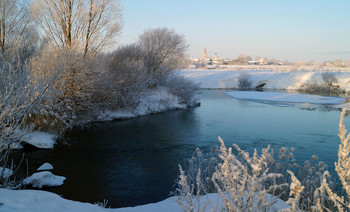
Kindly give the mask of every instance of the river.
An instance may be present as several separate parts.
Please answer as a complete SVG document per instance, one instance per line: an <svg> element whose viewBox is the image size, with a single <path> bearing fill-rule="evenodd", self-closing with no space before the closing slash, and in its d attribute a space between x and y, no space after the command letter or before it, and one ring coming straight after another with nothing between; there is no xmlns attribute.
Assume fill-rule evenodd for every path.
<svg viewBox="0 0 350 212"><path fill-rule="evenodd" d="M331 166L337 158L337 150L339 143L338 135L339 110L332 110L327 106L304 104L268 104L264 102L259 102L240 100L225 95L223 90L203 90L199 95L201 106L183 110L179 110L139 117L132 119L93 123L84 129L75 129L66 136L67 144L57 146L52 150L25 150L25 156L28 160L29 174L33 173L43 162L50 162L54 167L53 173L67 178L63 186L44 189L59 194L68 199L93 203L108 200L108 205L114 208L139 205L163 200L169 196L169 192L173 190L178 173L178 164L184 164L185 159L190 157L198 146L205 152L218 145L218 136L222 137L228 147L234 142L247 152L252 152L255 147L259 150L269 145L276 150L282 147L295 147L295 156L298 162L308 159L314 154ZM347 117L345 124L350 123Z"/></svg>

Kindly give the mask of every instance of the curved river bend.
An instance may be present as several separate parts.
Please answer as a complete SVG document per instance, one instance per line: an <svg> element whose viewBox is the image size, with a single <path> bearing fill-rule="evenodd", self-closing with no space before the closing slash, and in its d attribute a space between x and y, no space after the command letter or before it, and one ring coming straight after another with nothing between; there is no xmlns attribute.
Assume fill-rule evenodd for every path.
<svg viewBox="0 0 350 212"><path fill-rule="evenodd" d="M203 90L199 96L202 106L185 110L173 111L126 120L95 123L86 129L73 131L69 134L70 145L57 146L52 150L34 150L25 152L29 162L29 173L31 173L44 162L49 162L55 167L53 173L67 178L63 186L46 189L69 199L94 203L106 199L110 207L121 207L132 206L160 201L168 197L170 191L174 190L174 186L178 171L178 164L184 164L185 158L189 158L194 152L196 147L200 147L203 151L209 151L212 147L219 146L218 135L223 138L227 146L236 143L243 149L252 152L255 147L259 150L269 145L276 150L282 147L294 147L296 160L300 162L310 158L314 154L331 166L336 159L339 142L337 135L340 112L336 110L331 110L326 106L304 104L286 105L274 105L258 102L239 100L226 96L222 90ZM347 117L345 124L350 125Z"/></svg>

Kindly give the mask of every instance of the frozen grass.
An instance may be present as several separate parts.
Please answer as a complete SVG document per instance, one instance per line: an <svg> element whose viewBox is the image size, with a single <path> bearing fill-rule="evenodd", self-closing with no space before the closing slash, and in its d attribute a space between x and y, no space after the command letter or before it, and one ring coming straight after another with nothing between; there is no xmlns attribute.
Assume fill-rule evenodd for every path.
<svg viewBox="0 0 350 212"><path fill-rule="evenodd" d="M326 164L319 160L314 154L309 161L305 161L302 165L297 163L293 155L294 149L281 148L276 156L270 148L263 149L260 155L255 150L252 156L234 144L237 154L232 153L234 149L225 147L223 140L219 137L221 147L209 155L204 155L198 148L195 155L186 164L186 171L179 165L180 173L176 193L179 204L184 211L202 212L210 208L214 211L276 211L275 203L281 198L289 207L278 207L284 211L350 211L350 136L347 132L343 123L346 110L344 108L340 116L339 132L340 143L338 154L338 160L335 164L335 170L339 179L331 177ZM210 193L218 193L220 199L216 201L202 201Z"/></svg>

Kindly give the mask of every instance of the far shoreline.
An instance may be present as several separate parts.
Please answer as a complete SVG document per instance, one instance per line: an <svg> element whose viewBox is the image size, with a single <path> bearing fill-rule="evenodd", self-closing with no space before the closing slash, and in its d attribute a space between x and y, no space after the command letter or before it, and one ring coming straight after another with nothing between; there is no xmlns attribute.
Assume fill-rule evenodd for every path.
<svg viewBox="0 0 350 212"><path fill-rule="evenodd" d="M282 71L286 71L290 72L295 71L313 71L334 72L344 72L350 71L350 68L346 67L338 67L316 66L301 66L291 65L293 66L287 65L208 65L208 66L196 68L190 68L188 67L180 70L192 71L199 70L199 71L206 70L226 70L224 71L233 70L233 71L240 70L263 70Z"/></svg>

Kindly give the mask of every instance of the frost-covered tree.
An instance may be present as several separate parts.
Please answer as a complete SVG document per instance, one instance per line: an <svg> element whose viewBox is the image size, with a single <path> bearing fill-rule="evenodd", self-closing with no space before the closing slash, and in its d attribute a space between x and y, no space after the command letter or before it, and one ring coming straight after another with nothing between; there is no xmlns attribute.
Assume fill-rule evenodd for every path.
<svg viewBox="0 0 350 212"><path fill-rule="evenodd" d="M22 0L0 0L0 50L2 54L8 59L12 59L13 54L20 48L21 44L30 41L29 37L31 35L28 30L31 21L29 12L28 7L25 0L21 1Z"/></svg>
<svg viewBox="0 0 350 212"><path fill-rule="evenodd" d="M86 121L91 121L93 114L90 112L94 111L101 101L100 81L101 76L105 69L101 68L98 56L99 51L113 43L115 37L119 32L121 28L120 19L119 1L111 0L34 0L31 9L33 17L37 22L41 29L43 37L47 38L48 42L43 52L41 52L41 57L45 57L45 53L53 54L57 61L65 63L65 69L64 73L61 77L65 81L64 94L64 100L69 101L74 112L82 123ZM40 58L37 66L41 67L48 63L48 65L59 66L56 61L43 60L44 65L40 65ZM58 48L58 54L55 52ZM47 50L48 49L53 49L53 51Z"/></svg>
<svg viewBox="0 0 350 212"><path fill-rule="evenodd" d="M175 69L180 68L184 60L184 53L186 46L184 38L173 31L165 28L159 28L152 30L148 30L140 36L139 41L135 44L119 47L118 49L107 56L108 66L108 72L103 74L103 83L102 87L109 87L110 92L114 94L108 102L112 104L114 108L131 108L137 106L142 92L161 86L168 88L170 93L180 98L180 103L186 105L193 105L194 101L194 96L199 86L186 79L177 76L173 74Z"/></svg>
<svg viewBox="0 0 350 212"><path fill-rule="evenodd" d="M116 35L120 32L121 28L120 18L119 1L111 0L33 0L31 11L33 16L40 26L45 37L49 39L51 43L63 51L69 50L74 50L79 52L83 52L84 57L89 56L94 56L102 49L113 42Z"/></svg>
<svg viewBox="0 0 350 212"><path fill-rule="evenodd" d="M165 28L157 28L155 29L150 29L144 32L139 38L139 43L143 51L145 52L144 63L148 76L148 81L147 83L149 88L155 87L164 76L168 74L173 70L179 68L179 65L183 62L187 45L185 40L183 36L178 34L173 30Z"/></svg>

